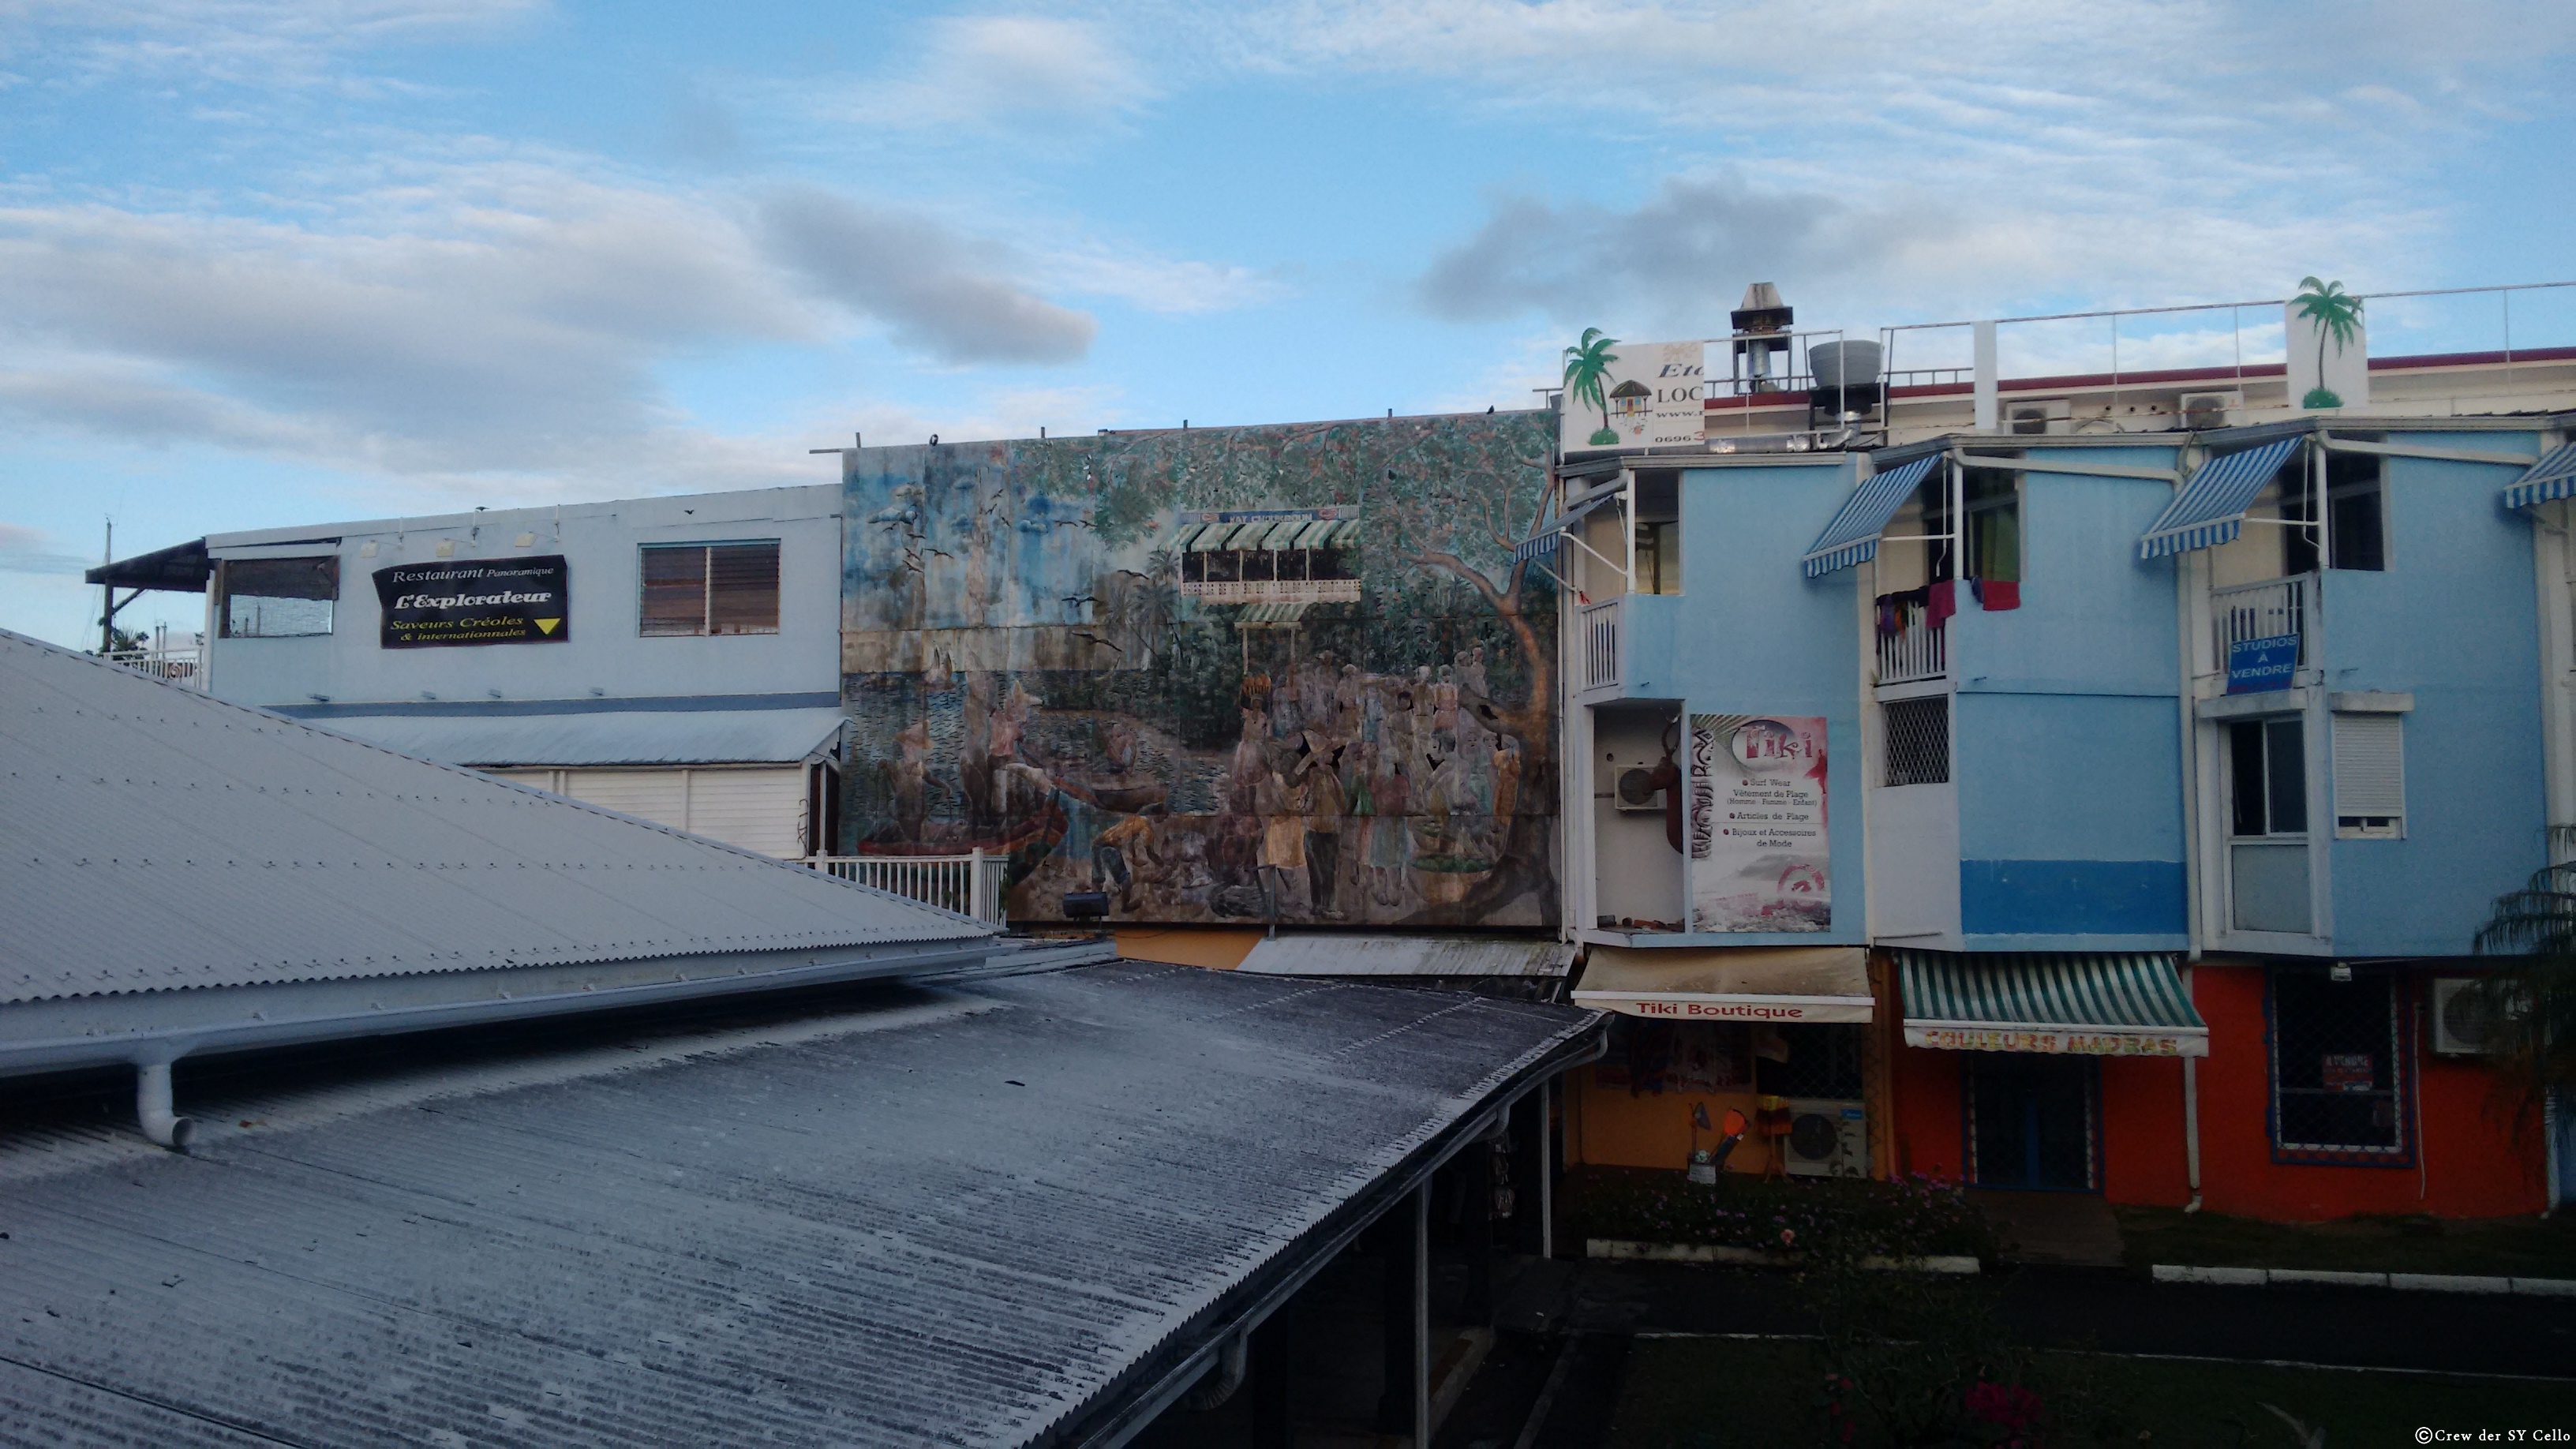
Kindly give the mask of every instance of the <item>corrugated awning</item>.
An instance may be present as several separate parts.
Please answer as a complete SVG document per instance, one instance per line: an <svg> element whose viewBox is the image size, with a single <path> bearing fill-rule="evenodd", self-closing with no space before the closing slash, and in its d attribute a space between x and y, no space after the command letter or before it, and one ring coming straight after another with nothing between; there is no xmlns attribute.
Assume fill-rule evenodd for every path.
<svg viewBox="0 0 2576 1449"><path fill-rule="evenodd" d="M1809 549L1802 562L1806 576L1817 577L1874 558L1881 532L1942 458L1939 453L1908 461L1862 481Z"/></svg>
<svg viewBox="0 0 2576 1449"><path fill-rule="evenodd" d="M1330 519L1318 519L1304 523L1287 546L1297 548L1312 548L1324 546L1335 530L1338 521Z"/></svg>
<svg viewBox="0 0 2576 1449"><path fill-rule="evenodd" d="M1713 949L1648 949L1593 946L1573 1000L1578 1004L1656 1020L1866 1023L1872 1019L1872 1001L1862 947L1793 947Z"/></svg>
<svg viewBox="0 0 2576 1449"><path fill-rule="evenodd" d="M1213 522L1202 526L1188 546L1189 552L1205 552L1218 551L1226 546L1226 541L1236 529L1237 525L1224 522Z"/></svg>
<svg viewBox="0 0 2576 1449"><path fill-rule="evenodd" d="M1259 547L1268 550L1283 550L1296 546L1294 541L1318 520L1306 518L1290 518L1277 521L1264 533Z"/></svg>
<svg viewBox="0 0 2576 1449"><path fill-rule="evenodd" d="M795 764L825 753L844 721L837 708L580 713L492 716L356 715L313 721L321 727L412 756L456 765L577 767L586 766L740 763Z"/></svg>
<svg viewBox="0 0 2576 1449"><path fill-rule="evenodd" d="M1194 541L1211 526L1199 523L1185 523L1178 526L1169 540L1162 547L1174 552L1188 552Z"/></svg>
<svg viewBox="0 0 2576 1449"><path fill-rule="evenodd" d="M2206 1056L2208 1030L2184 991L2172 954L1999 954L1898 951L1907 1045L1939 1049L2107 1055Z"/></svg>
<svg viewBox="0 0 2576 1449"><path fill-rule="evenodd" d="M1560 978L1567 970L1572 949L1561 942L1523 938L1460 936L1384 936L1305 933L1268 938L1258 943L1237 969L1256 974L1292 976L1501 977Z"/></svg>
<svg viewBox="0 0 2576 1449"><path fill-rule="evenodd" d="M2544 456L2503 492L2505 507L2519 509L2576 495L2576 441L2559 446Z"/></svg>
<svg viewBox="0 0 2576 1449"><path fill-rule="evenodd" d="M2180 490L2139 542L2141 560L2220 545L2238 537L2246 510L2305 439L2293 436L2211 459Z"/></svg>

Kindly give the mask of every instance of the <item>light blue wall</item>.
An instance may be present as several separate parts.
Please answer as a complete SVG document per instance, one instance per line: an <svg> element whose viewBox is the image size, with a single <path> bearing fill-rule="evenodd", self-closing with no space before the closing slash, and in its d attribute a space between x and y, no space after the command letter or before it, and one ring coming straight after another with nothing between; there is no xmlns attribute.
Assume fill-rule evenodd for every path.
<svg viewBox="0 0 2576 1449"><path fill-rule="evenodd" d="M2536 588L2529 520L2498 506L2513 469L2458 461L2387 458L2384 467L2390 545L2387 572L2332 571L2322 585L2328 690L2413 692L2416 706L2403 723L2407 826L2403 840L2335 840L2330 858L2336 950L2353 955L2464 954L2493 900L2545 863L2545 802ZM2391 433L2393 443L2491 452L2536 451L2531 435Z"/></svg>
<svg viewBox="0 0 2576 1449"><path fill-rule="evenodd" d="M1953 723L1953 773L1959 796L1961 926L1971 944L1989 949L2163 949L2186 945L2188 924L2179 732L2177 611L2173 563L2138 561L2134 542L2172 497L2171 485L2152 479L2033 472L2025 474L2022 503L2023 579L2019 609L1989 613L1965 596L1949 628L1949 660L1959 687ZM2030 450L2033 459L2134 467L2171 467L2171 447Z"/></svg>
<svg viewBox="0 0 2576 1449"><path fill-rule="evenodd" d="M1797 562L1854 486L1857 458L1839 464L1751 464L1695 469L1682 474L1683 594L1678 600L1641 600L1648 605L1677 604L1660 657L1669 689L1694 712L1823 716L1827 721L1827 803L1834 907L1831 931L1819 934L1744 933L1690 938L1732 945L1859 943L1866 941L1865 841L1862 833L1859 627L1855 592L1864 571L1847 569L1810 581Z"/></svg>

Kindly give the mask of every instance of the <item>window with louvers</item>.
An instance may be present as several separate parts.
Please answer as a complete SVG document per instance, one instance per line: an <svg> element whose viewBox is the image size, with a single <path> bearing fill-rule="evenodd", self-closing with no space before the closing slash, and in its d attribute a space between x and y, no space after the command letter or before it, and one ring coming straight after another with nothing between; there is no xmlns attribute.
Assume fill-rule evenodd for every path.
<svg viewBox="0 0 2576 1449"><path fill-rule="evenodd" d="M777 539L734 543L645 546L642 550L640 632L648 636L773 634L779 631L780 585L780 544Z"/></svg>
<svg viewBox="0 0 2576 1449"><path fill-rule="evenodd" d="M1949 718L1947 697L1939 697L1889 702L1883 705L1884 784L1890 787L1947 783L1950 778Z"/></svg>
<svg viewBox="0 0 2576 1449"><path fill-rule="evenodd" d="M2334 805L2338 835L2347 838L2396 837L2403 833L2404 813L2402 715L2395 713L2337 713L2333 720Z"/></svg>

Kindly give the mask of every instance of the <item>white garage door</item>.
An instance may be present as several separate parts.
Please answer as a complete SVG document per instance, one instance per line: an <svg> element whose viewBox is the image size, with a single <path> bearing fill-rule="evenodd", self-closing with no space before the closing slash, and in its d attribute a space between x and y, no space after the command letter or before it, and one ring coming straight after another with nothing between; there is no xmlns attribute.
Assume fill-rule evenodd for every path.
<svg viewBox="0 0 2576 1449"><path fill-rule="evenodd" d="M643 819L681 829L745 849L788 859L804 854L806 796L803 766L504 769L490 773Z"/></svg>

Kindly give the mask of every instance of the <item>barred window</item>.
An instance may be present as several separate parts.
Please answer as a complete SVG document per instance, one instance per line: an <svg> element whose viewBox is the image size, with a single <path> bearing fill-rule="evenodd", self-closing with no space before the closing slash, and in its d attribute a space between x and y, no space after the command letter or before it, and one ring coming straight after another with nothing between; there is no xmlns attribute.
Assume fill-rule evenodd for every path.
<svg viewBox="0 0 2576 1449"><path fill-rule="evenodd" d="M2405 1026L2393 974L2364 972L2339 982L2322 970L2285 968L2272 972L2272 1071L2275 1141L2281 1152L2338 1159L2393 1160L2408 1154L2404 1106Z"/></svg>
<svg viewBox="0 0 2576 1449"><path fill-rule="evenodd" d="M644 546L641 561L640 633L646 636L772 634L779 632L780 578L780 542L774 539L739 543Z"/></svg>
<svg viewBox="0 0 2576 1449"><path fill-rule="evenodd" d="M1936 696L1921 699L1887 702L1882 707L1884 766L1883 784L1890 786L1948 783L1950 776L1950 755L1948 698Z"/></svg>

